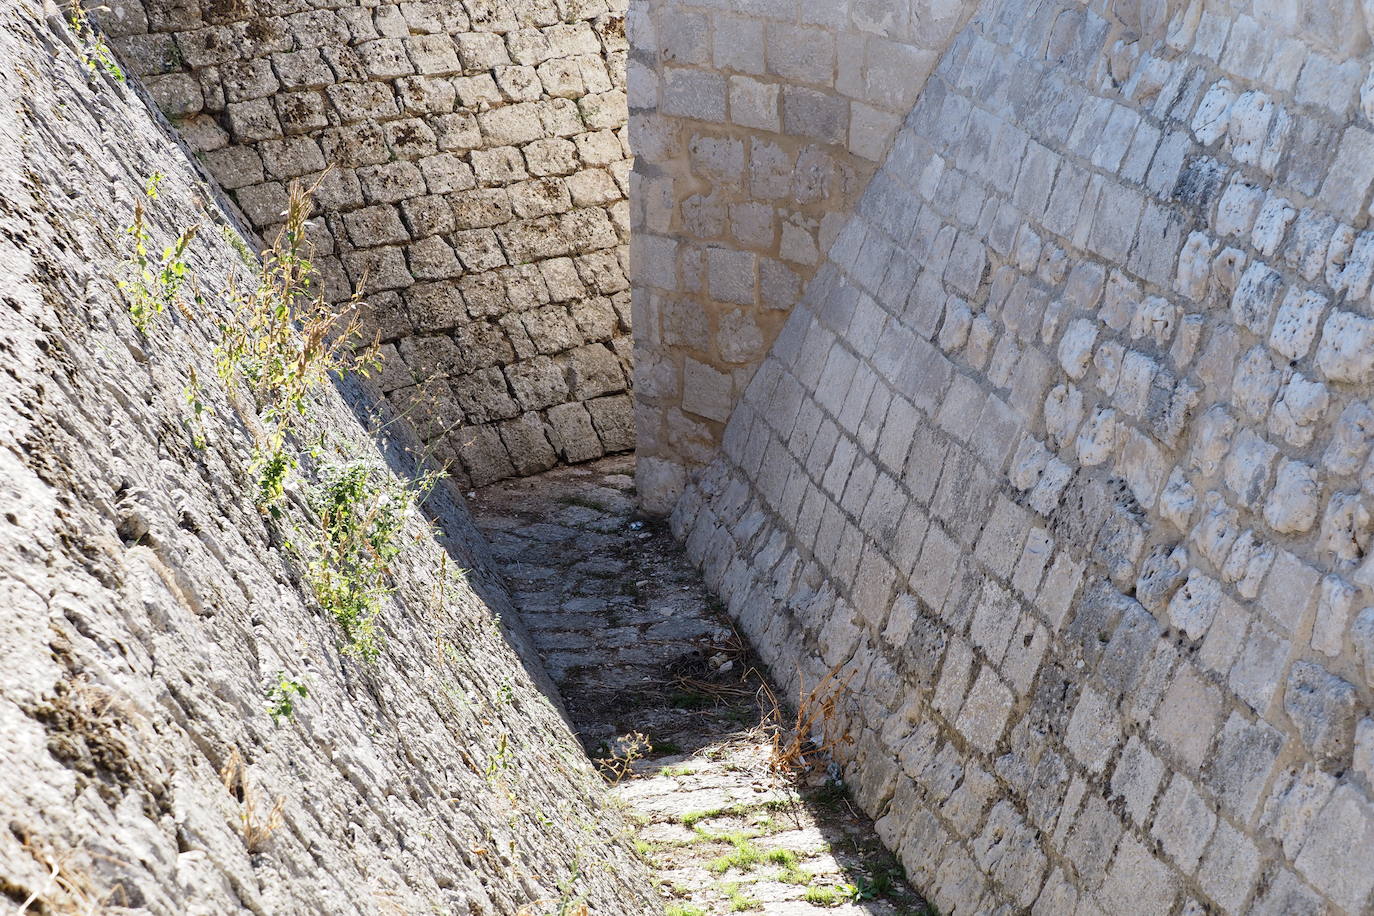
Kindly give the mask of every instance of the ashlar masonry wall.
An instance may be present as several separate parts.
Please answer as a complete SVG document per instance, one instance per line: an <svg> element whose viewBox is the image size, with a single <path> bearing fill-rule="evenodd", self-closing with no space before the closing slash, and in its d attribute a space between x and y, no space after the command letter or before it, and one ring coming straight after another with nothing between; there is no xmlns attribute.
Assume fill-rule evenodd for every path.
<svg viewBox="0 0 1374 916"><path fill-rule="evenodd" d="M814 681L834 666L847 681L839 722L856 740L842 751L860 802L942 913L1370 913L1374 880L1374 301L1372 20L1354 4L987 2L944 54L868 187L726 424L721 451L678 501L671 522L781 681Z"/></svg>
<svg viewBox="0 0 1374 916"><path fill-rule="evenodd" d="M302 0L116 0L102 18L120 55L259 232L269 239L283 211L288 181L319 182L318 260L335 301L364 285L371 324L385 341L382 385L392 405L410 419L434 457L452 462L456 479L472 486L633 447L627 259L629 158L626 134L624 0L451 0L307 3Z"/></svg>
<svg viewBox="0 0 1374 916"><path fill-rule="evenodd" d="M637 471L639 494L647 510L666 514L682 490L686 472L707 463L717 450L724 423L857 200L942 51L973 7L963 0L890 3L883 0L754 0L727 4L675 0L636 2L629 22L631 134L637 155L633 190Z"/></svg>

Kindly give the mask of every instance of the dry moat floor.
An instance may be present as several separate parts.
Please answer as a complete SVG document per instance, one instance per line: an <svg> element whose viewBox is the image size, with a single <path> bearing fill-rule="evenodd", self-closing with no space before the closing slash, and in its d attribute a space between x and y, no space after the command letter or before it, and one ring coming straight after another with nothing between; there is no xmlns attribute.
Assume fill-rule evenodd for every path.
<svg viewBox="0 0 1374 916"><path fill-rule="evenodd" d="M516 602L590 756L600 760L637 830L636 846L656 874L668 916L746 912L766 914L924 914L926 908L874 834L872 824L818 766L809 778L775 774L768 716L773 711L758 664L663 524L638 517L633 498L633 458L619 457L489 486L470 499L474 514L507 574Z"/></svg>

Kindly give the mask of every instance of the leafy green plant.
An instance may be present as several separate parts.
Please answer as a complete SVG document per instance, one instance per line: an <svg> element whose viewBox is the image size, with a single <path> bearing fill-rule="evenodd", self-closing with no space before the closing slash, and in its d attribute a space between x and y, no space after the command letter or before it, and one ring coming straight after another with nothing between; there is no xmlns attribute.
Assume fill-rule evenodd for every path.
<svg viewBox="0 0 1374 916"><path fill-rule="evenodd" d="M87 11L80 0L72 0L68 17L68 24L80 45L79 53L83 66L92 73L98 68L119 82L124 82L126 78L113 53L102 36L92 25Z"/></svg>
<svg viewBox="0 0 1374 916"><path fill-rule="evenodd" d="M410 501L410 491L393 477L360 462L322 469L320 485L312 491L309 501L320 523L308 551L305 576L322 608L329 612L343 629L346 640L345 651L367 661L375 660L379 649L376 621L385 599L393 592L388 580L388 565L400 551L400 538Z"/></svg>
<svg viewBox="0 0 1374 916"><path fill-rule="evenodd" d="M507 735L503 734L500 738L497 749L486 765L485 776L489 782L493 780L506 769L510 762L511 752Z"/></svg>
<svg viewBox="0 0 1374 916"><path fill-rule="evenodd" d="M194 365L189 367L189 379L183 390L183 397L191 413L191 418L185 422L191 435L193 448L204 449L208 443L208 434L204 416L208 411L205 401L205 395Z"/></svg>
<svg viewBox="0 0 1374 916"><path fill-rule="evenodd" d="M855 877L855 885L857 889L857 900L871 900L888 896L896 890L898 882L905 879L905 871L897 864L884 865L880 864L874 865L870 864L867 875L860 874Z"/></svg>
<svg viewBox="0 0 1374 916"><path fill-rule="evenodd" d="M577 885L581 877L581 864L579 860L575 864L571 874L557 883L561 896L557 916L589 916L590 912L583 897L576 892Z"/></svg>
<svg viewBox="0 0 1374 916"><path fill-rule="evenodd" d="M355 350L362 330L355 313L361 294L356 294L341 309L329 304L318 287L307 230L313 189L294 182L290 187L284 225L265 254L254 286L248 290L231 285L229 317L221 326L221 340L216 350L217 371L225 384L242 379L254 392L265 429L254 446L252 465L258 479L257 502L267 509L283 497L286 483L299 461L287 446L294 427L306 416L312 393L325 384L330 375L356 370L365 376L379 365L378 342Z"/></svg>
<svg viewBox="0 0 1374 916"><path fill-rule="evenodd" d="M148 229L145 202L136 203L133 221L124 231L133 241L133 251L124 264L125 277L119 280L119 285L129 298L129 312L135 327L142 333L147 334L158 317L170 306L180 307L182 289L189 277L184 255L199 229L199 224L189 227L170 245L163 248L158 258L152 254L155 247ZM145 201L150 202L158 199L162 175L154 171L145 185Z"/></svg>
<svg viewBox="0 0 1374 916"><path fill-rule="evenodd" d="M294 718L296 700L307 698L308 691L304 684L279 671L265 690L266 710L276 723Z"/></svg>

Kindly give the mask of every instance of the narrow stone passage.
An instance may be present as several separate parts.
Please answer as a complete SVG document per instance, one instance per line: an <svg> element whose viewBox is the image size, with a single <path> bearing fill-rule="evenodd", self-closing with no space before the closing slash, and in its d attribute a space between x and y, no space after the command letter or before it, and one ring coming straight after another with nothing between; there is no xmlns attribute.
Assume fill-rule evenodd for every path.
<svg viewBox="0 0 1374 916"><path fill-rule="evenodd" d="M872 823L820 772L799 789L773 771L768 714L773 711L758 666L663 524L637 517L633 491L633 457L618 457L492 485L471 498L473 513L505 569L515 599L589 755L599 761L638 830L637 848L657 873L667 915L751 912L767 914L923 914L927 909L875 835Z"/></svg>

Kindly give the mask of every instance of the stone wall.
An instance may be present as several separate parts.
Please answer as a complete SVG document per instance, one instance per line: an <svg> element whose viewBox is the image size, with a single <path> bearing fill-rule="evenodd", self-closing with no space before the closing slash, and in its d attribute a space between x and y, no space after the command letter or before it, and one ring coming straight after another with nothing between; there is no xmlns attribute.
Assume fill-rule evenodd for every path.
<svg viewBox="0 0 1374 916"><path fill-rule="evenodd" d="M566 724L458 494L442 486L424 504L431 523L408 508L381 620L382 650L373 664L340 653L340 626L317 606L300 570L313 521L302 500L321 463L355 461L410 474L401 424L386 422L387 440L375 439L354 417L369 405L357 383L324 388L300 427L303 462L274 518L255 508L250 450L257 421L250 391L220 385L212 359L230 276L249 284L256 268L240 260L238 232L184 153L159 130L136 89L79 63L79 46L66 23L36 0L14 0L0 10L0 226L0 772L0 893L8 912L188 914L442 912L504 914L557 912L581 899L596 913L642 916L658 904L616 811L603 806L605 789ZM164 174L158 199L146 202L154 255L186 226L201 224L187 255L186 312L169 307L146 337L134 330L118 279L133 245L126 232L151 172ZM292 715L275 722L266 709L270 688L284 676L305 686ZM247 775L221 774L237 757Z"/></svg>
<svg viewBox="0 0 1374 916"><path fill-rule="evenodd" d="M282 211L287 182L321 180L320 261L335 301L362 284L385 347L384 388L391 403L411 420L432 453L472 486L633 447L629 297L625 269L628 236L624 0L451 0L307 3L295 0L116 0L103 19L122 58L253 224L269 240Z"/></svg>
<svg viewBox="0 0 1374 916"><path fill-rule="evenodd" d="M832 666L848 681L838 718L855 742L840 748L859 800L941 912L1368 913L1374 902L1374 457L1374 232L1370 228L1374 135L1368 8L1342 3L984 1L937 66L864 194L726 424L721 454L691 482L671 521L780 680L813 683Z"/></svg>
<svg viewBox="0 0 1374 916"><path fill-rule="evenodd" d="M776 0L723 5L705 0L645 0L635 5L630 20L631 130L637 155L633 190L637 473L641 499L650 511L666 513L682 489L685 473L711 460L730 412L849 214L936 61L972 7L963 0L856 0Z"/></svg>

